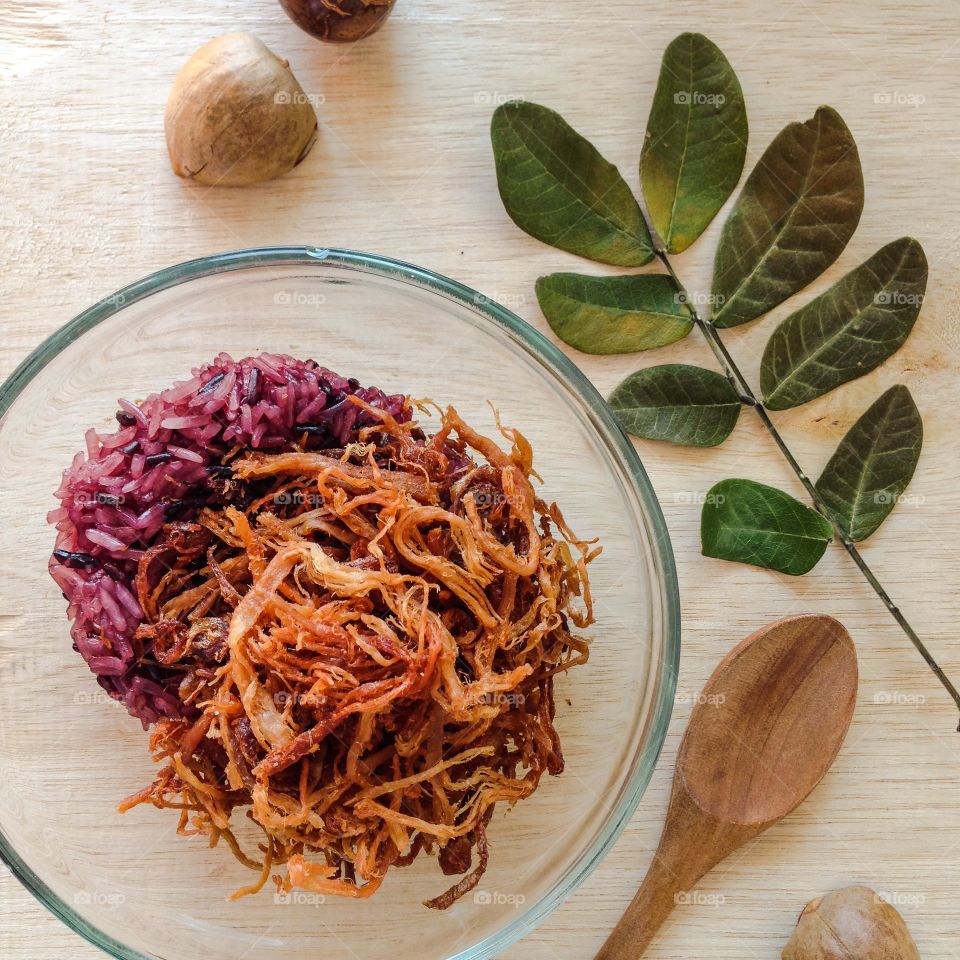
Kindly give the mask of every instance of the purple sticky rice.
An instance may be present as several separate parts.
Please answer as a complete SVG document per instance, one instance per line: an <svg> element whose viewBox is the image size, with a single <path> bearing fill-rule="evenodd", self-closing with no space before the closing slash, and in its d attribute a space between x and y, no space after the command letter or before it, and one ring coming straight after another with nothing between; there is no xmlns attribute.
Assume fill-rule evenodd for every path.
<svg viewBox="0 0 960 960"><path fill-rule="evenodd" d="M137 658L132 638L143 617L134 587L138 561L170 520L190 520L204 503L221 456L236 447L279 451L308 436L312 448L341 447L355 439L359 428L375 424L375 417L347 399L351 394L405 422L410 416L407 399L343 378L316 363L268 353L235 361L223 352L210 363L193 370L193 376L137 403L121 399L116 415L119 429L106 435L91 428L86 435L86 451L78 452L55 494L61 505L47 515L58 531L49 570L67 600L73 643L104 689L147 727L162 717L181 717L184 711L172 678Z"/></svg>

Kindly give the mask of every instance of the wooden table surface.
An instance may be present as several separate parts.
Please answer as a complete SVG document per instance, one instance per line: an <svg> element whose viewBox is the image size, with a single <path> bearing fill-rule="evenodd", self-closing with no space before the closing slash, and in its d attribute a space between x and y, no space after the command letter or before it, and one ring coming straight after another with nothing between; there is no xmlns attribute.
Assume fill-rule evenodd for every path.
<svg viewBox="0 0 960 960"><path fill-rule="evenodd" d="M340 49L315 43L285 18L275 0L125 0L4 0L0 6L0 218L3 265L0 302L0 377L71 316L121 285L170 263L226 249L284 242L357 247L413 261L472 285L547 331L533 295L534 278L557 269L603 270L528 239L507 219L497 196L488 135L491 109L516 95L552 105L593 140L635 186L644 127L664 45L681 30L703 31L722 47L740 74L751 120L748 168L779 128L829 102L844 115L860 146L868 195L860 228L838 263L814 289L820 289L889 240L909 232L924 244L932 270L926 303L912 338L881 370L807 406L775 416L801 461L815 476L848 426L884 388L907 382L924 416L925 448L908 496L863 552L953 678L960 683L958 482L960 317L960 16L953 0L674 1L632 0L400 0L388 27L365 43ZM806 610L833 614L845 623L859 646L863 681L854 726L836 766L810 803L702 882L703 904L681 907L648 955L653 958L777 958L806 900L832 888L861 881L890 896L907 918L925 958L960 957L960 740L955 709L839 547L834 546L814 572L799 580L699 556L699 495L724 476L746 476L801 492L756 421L746 411L732 439L707 453L642 442L638 447L663 505L677 559L683 608L683 654L677 706L659 770L623 838L576 895L505 957L544 960L591 958L632 895L650 859L664 813L674 755L695 694L732 642L773 618ZM186 186L168 168L162 129L163 104L175 71L196 47L221 31L251 29L289 60L308 94L322 96L320 141L293 175L259 188L219 190ZM42 909L7 872L0 870L0 956L6 960L83 960L101 955ZM658 352L597 359L568 351L604 393L637 367L666 362L713 363L697 334ZM728 343L756 383L759 354L777 316L731 332ZM705 291L720 223L676 263L690 288Z"/></svg>

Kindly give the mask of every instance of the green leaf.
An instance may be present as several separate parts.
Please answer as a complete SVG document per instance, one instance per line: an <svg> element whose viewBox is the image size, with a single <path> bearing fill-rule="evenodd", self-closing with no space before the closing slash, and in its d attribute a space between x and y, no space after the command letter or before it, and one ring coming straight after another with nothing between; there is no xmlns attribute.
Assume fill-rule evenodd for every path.
<svg viewBox="0 0 960 960"><path fill-rule="evenodd" d="M780 490L747 479L726 479L715 485L707 494L701 516L702 552L705 556L755 565L792 575L803 575L813 568L822 556L831 538L832 526L822 515Z"/></svg>
<svg viewBox="0 0 960 960"><path fill-rule="evenodd" d="M570 273L556 273L538 278L536 285L536 293L542 311L555 334L563 341L581 351L592 354L615 354L641 351L670 344L688 335L693 323L672 279L668 276L649 274L643 275L596 277Z"/></svg>
<svg viewBox="0 0 960 960"><path fill-rule="evenodd" d="M521 229L536 238L561 249L604 263L622 266L641 266L653 258L653 246L638 202L617 169L557 113L541 105L512 100L498 107L492 116L491 133L500 194L508 214Z"/></svg>
<svg viewBox="0 0 960 960"><path fill-rule="evenodd" d="M748 124L742 91L734 70L718 47L701 34L683 33L665 49L657 88L648 121L640 168L642 189L653 225L671 254L687 249L706 229L736 186L742 173L748 140Z"/></svg>
<svg viewBox="0 0 960 960"><path fill-rule="evenodd" d="M921 416L906 386L896 385L882 394L847 432L816 484L820 496L833 513L841 528L855 542L862 541L874 533L892 510L913 476L920 455L923 438L923 428Z"/></svg>
<svg viewBox="0 0 960 960"><path fill-rule="evenodd" d="M701 447L715 446L725 440L736 424L742 406L737 394L726 378L710 370L683 364L668 364L645 369L630 375L611 394L609 404L616 417L626 431L638 437Z"/></svg>
<svg viewBox="0 0 960 960"><path fill-rule="evenodd" d="M718 327L731 327L756 319L807 285L837 259L855 230L862 211L864 199L862 174L855 140L839 114L830 107L821 107L808 122L789 124L772 142L747 180L722 233L714 265L713 292L717 307L713 320Z"/></svg>
<svg viewBox="0 0 960 960"><path fill-rule="evenodd" d="M777 411L807 402L870 372L900 348L911 331L920 310L927 281L927 263L921 245L913 238L902 238L887 245L821 295L785 319L772 334L762 357L760 382L766 406Z"/></svg>

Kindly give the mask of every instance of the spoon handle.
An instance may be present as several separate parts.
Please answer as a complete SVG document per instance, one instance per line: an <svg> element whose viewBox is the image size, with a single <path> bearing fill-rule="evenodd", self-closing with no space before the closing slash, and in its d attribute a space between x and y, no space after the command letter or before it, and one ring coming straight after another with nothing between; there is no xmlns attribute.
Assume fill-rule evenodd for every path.
<svg viewBox="0 0 960 960"><path fill-rule="evenodd" d="M767 824L735 825L720 822L700 808L686 790L681 776L676 776L663 834L646 878L625 913L596 956L596 960L638 960L672 911L693 889L701 878L734 850L766 828Z"/></svg>
<svg viewBox="0 0 960 960"><path fill-rule="evenodd" d="M637 960L644 952L677 903L678 897L689 884L677 876L658 851L643 883L622 917L596 956L596 960Z"/></svg>

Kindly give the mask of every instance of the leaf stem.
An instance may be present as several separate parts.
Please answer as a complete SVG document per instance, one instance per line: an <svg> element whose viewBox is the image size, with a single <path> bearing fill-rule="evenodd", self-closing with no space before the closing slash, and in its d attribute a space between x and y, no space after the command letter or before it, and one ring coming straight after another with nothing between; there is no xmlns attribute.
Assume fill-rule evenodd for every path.
<svg viewBox="0 0 960 960"><path fill-rule="evenodd" d="M860 552L819 494L814 484L801 466L771 419L766 408L754 392L720 337L717 327L709 320L702 317L691 301L689 294L670 262L667 250L655 235L655 254L671 277L692 320L706 339L717 361L744 405L753 408L789 465L807 492L815 509L829 521L836 536L871 587L884 604L891 615L916 648L960 710L960 693L944 672L897 605L892 600Z"/></svg>

